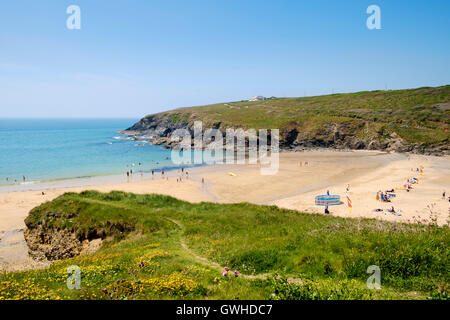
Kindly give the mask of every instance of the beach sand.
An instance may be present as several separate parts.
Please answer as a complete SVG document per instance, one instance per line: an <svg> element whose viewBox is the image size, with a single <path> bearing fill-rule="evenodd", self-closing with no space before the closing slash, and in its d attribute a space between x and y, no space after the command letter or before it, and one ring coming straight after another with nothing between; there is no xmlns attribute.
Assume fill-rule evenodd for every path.
<svg viewBox="0 0 450 320"><path fill-rule="evenodd" d="M449 217L449 202L441 199L443 190L450 192L450 157L439 157L377 152L373 151L340 151L320 150L299 152L281 153L279 169L277 175L261 175L259 165L219 165L189 168L189 180L176 181L181 172L177 171L168 172L169 180L161 180L161 173L155 173L153 180L150 174L134 175L129 182L123 183L52 189L44 190L45 196L39 191L28 191L0 193L0 270L21 270L41 266L28 257L26 244L23 237L24 220L31 209L66 192L78 192L89 189L104 192L115 190L142 194L153 193L168 195L191 202L209 201L222 203L243 202L272 205L304 212L323 213L324 208L313 205L316 195L327 193L341 195L342 205L330 207L331 215L354 218L365 217L400 222L430 219L430 211L435 213L439 225L446 224ZM396 189L396 194L391 203L383 203L375 199L377 190L385 191L392 188ZM397 189L403 187L407 179L413 177L419 178L419 184L414 184L411 192ZM401 211L399 216L372 211L377 208L385 209L392 207ZM423 175L411 170L421 166L425 167ZM346 196L352 200L352 209L350 214ZM346 192L346 185L350 184L350 192ZM205 178L205 185L200 181Z"/></svg>

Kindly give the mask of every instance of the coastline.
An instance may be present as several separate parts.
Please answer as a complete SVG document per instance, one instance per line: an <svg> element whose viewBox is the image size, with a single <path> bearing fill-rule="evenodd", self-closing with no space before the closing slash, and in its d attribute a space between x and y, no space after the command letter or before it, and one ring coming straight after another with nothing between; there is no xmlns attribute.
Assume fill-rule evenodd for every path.
<svg viewBox="0 0 450 320"><path fill-rule="evenodd" d="M5 193L16 192L39 191L51 190L64 188L85 187L114 184L118 184L127 183L127 177L123 174L106 174L102 175L95 175L87 176L44 180L42 181L36 181L21 183L0 185L0 194ZM162 168L154 169L155 174L159 174L163 170L166 172L172 172L180 169L182 167L164 167ZM141 171L144 175L144 180L151 180L151 171ZM140 171L133 173L133 177L140 178ZM184 168L193 168L202 166L204 165L196 165L198 166L186 167ZM137 170L140 167L136 167Z"/></svg>
<svg viewBox="0 0 450 320"><path fill-rule="evenodd" d="M325 194L328 189L333 194L339 194L344 204L330 208L331 215L355 218L370 218L407 223L417 216L428 220L428 213L430 205L437 214L437 223L442 226L448 222L448 202L439 198L445 187L450 185L450 158L374 151L354 151L312 150L300 152L280 152L280 171L274 176L262 176L257 165L211 165L188 168L189 178L177 183L177 178L180 174L179 169L168 171L164 180L158 171L153 178L146 172L142 178L138 172L128 182L125 176L114 176L65 182L58 181L50 185L45 185L44 196L40 190L0 192L0 270L21 270L37 267L28 259L26 243L23 238L24 220L31 209L46 201L50 201L66 192L80 192L87 189L108 192L114 190L137 193L157 193L172 196L189 202L217 202L222 203L245 202L270 205L312 213L323 213L323 207L314 206L314 195ZM420 182L410 193L400 189L392 203L382 203L375 200L377 190L399 189L407 179L417 176L411 169L424 165L424 176L418 176ZM399 216L371 211L377 208L387 209L392 206L401 211ZM354 209L349 213L345 196L350 196ZM346 192L346 184L350 184L350 192ZM205 178L205 185L200 181Z"/></svg>

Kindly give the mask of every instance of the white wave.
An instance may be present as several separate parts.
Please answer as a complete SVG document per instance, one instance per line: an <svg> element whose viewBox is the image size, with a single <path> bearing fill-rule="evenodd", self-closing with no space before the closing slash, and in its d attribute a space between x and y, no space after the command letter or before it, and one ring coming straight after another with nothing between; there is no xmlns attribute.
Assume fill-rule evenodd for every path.
<svg viewBox="0 0 450 320"><path fill-rule="evenodd" d="M29 185L39 183L39 181L31 181L27 182L21 182L20 185Z"/></svg>

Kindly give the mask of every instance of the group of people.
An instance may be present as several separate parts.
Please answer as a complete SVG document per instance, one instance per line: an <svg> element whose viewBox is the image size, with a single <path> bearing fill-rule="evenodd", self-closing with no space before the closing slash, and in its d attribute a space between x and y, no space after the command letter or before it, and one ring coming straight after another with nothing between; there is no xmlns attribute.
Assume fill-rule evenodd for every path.
<svg viewBox="0 0 450 320"><path fill-rule="evenodd" d="M395 191L392 187L392 189L382 192L381 190L377 192L376 196L376 200L384 202L391 202L391 198L396 196L395 195ZM409 191L414 188L411 186L414 184L418 184L419 180L415 177L408 179L407 180L404 186L407 192L411 192ZM387 209L387 212L393 214L397 216L401 214L397 213L402 211L400 209L396 211L393 206L390 206L392 207ZM423 172L423 166L419 166L421 167L414 170L412 167L411 171L414 171L419 172L422 176ZM384 212L384 210L382 209L376 209L373 211L379 211ZM445 192L444 195L445 197Z"/></svg>
<svg viewBox="0 0 450 320"><path fill-rule="evenodd" d="M126 173L127 178L133 176L133 169L131 169L132 168L136 167L135 163L131 163L133 164L127 164L126 167L131 167L130 169L130 170L127 170ZM165 175L165 171L163 170L161 170L161 175L162 179L168 179L168 176ZM151 170L152 178L153 179L155 174L155 170L153 169ZM141 170L139 170L140 176L143 177L143 171ZM138 166L142 166L143 165L140 161L138 164ZM159 164L159 162L156 162L156 164ZM153 161L155 160L150 160Z"/></svg>
<svg viewBox="0 0 450 320"><path fill-rule="evenodd" d="M409 192L409 191L414 188L412 188L412 184L416 184L420 182L419 181L417 178L412 178L407 180L404 186L405 187L407 192Z"/></svg>
<svg viewBox="0 0 450 320"><path fill-rule="evenodd" d="M304 165L304 166L308 166L309 165L308 161L306 161L303 163L301 160L299 163L300 168L301 167Z"/></svg>
<svg viewBox="0 0 450 320"><path fill-rule="evenodd" d="M394 191L394 189L390 189L392 190L387 190L386 192L382 192L381 190L378 191L376 196L376 200L384 202L391 202L392 195L391 195Z"/></svg>
<svg viewBox="0 0 450 320"><path fill-rule="evenodd" d="M180 174L178 178L177 177L177 182L182 182L184 178L187 180L189 180L189 175L188 171L185 171L183 167L182 167L179 173Z"/></svg>
<svg viewBox="0 0 450 320"><path fill-rule="evenodd" d="M419 175L423 175L423 166L420 166L420 168L415 168L417 169L411 168L411 171L415 171L416 172L421 174Z"/></svg>
<svg viewBox="0 0 450 320"><path fill-rule="evenodd" d="M22 176L22 181L25 182L26 181L26 177L24 176ZM4 179L8 182L10 182L10 178L8 177L7 177ZM18 182L17 179L14 179L14 183L17 183Z"/></svg>
<svg viewBox="0 0 450 320"><path fill-rule="evenodd" d="M178 172L179 174L176 180L177 182L181 182L184 180L189 180L189 173L183 166ZM163 179L169 180L169 177L164 170L161 170L161 179L165 180ZM131 169L126 171L126 175L128 178L133 175L133 170ZM202 176L201 181L202 187L206 186L205 185L205 180ZM152 178L153 180L155 175L155 170L153 169L151 170ZM133 168L134 164L132 164ZM138 164L141 165L141 163ZM142 172L141 175L142 177Z"/></svg>

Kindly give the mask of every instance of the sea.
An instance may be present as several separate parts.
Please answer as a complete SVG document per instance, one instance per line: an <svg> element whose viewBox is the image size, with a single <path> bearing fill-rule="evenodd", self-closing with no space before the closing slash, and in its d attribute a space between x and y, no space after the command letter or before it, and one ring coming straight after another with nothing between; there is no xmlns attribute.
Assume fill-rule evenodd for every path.
<svg viewBox="0 0 450 320"><path fill-rule="evenodd" d="M86 181L96 177L107 177L114 176L125 177L127 171L133 170L133 174L148 173L152 171L170 170L178 167L171 160L171 151L158 146L151 145L145 142L132 140L117 132L133 125L138 119L0 119L0 192L30 190L51 186L61 186L61 181L70 180ZM74 184L65 184L69 186Z"/></svg>

